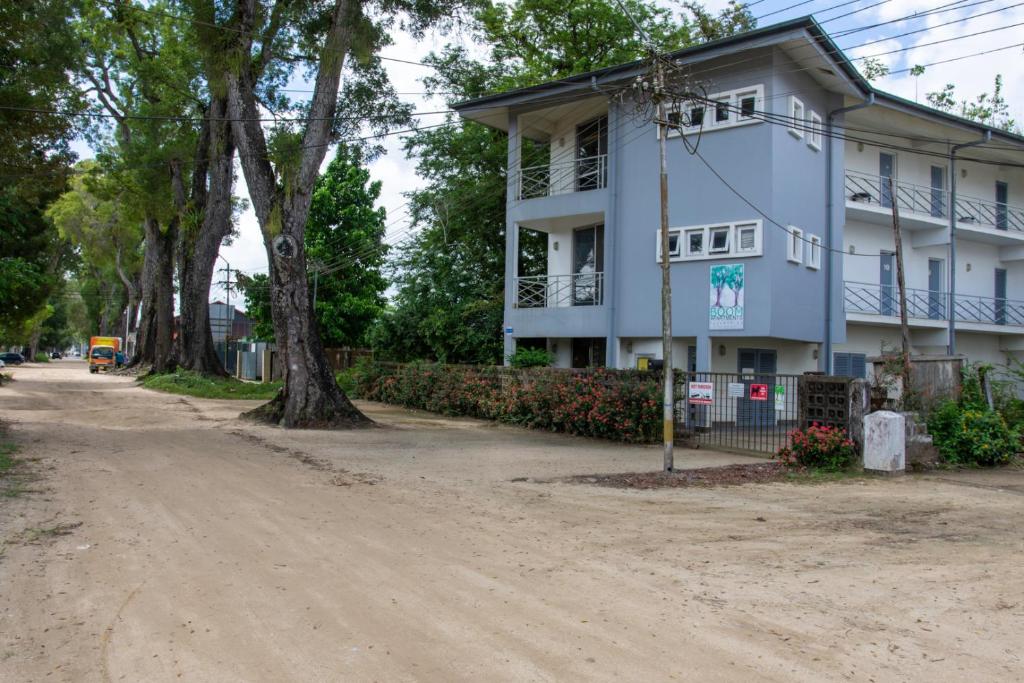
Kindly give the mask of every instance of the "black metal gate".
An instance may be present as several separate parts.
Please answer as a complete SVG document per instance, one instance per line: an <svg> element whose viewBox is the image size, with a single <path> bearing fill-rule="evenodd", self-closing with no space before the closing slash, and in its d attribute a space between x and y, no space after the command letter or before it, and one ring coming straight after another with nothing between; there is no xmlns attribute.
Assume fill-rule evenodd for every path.
<svg viewBox="0 0 1024 683"><path fill-rule="evenodd" d="M800 426L799 375L783 375L765 372L756 362L747 367L754 371L731 373L694 372L679 373L676 395L676 431L682 439L712 448L771 454L788 444L788 433Z"/></svg>

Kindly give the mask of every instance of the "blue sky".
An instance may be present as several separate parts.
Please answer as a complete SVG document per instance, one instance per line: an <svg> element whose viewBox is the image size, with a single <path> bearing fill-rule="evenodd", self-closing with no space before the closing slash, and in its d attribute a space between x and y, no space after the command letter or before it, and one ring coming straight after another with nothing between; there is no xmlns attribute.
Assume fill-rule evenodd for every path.
<svg viewBox="0 0 1024 683"><path fill-rule="evenodd" d="M950 10L863 30L835 39L851 59L910 48L881 58L893 71L1024 42L1024 27L1013 26L1024 21L1024 0L855 0L849 3L842 0L750 0L751 9L761 27L812 13L831 35L950 5ZM927 68L919 78L902 72L876 82L879 88L922 103L927 92L940 89L947 83L955 83L959 97L973 98L979 93L991 90L996 73L1004 74L1004 93L1018 122L1024 121L1024 72L1021 47ZM388 209L388 241L396 244L409 237L409 228L403 208L405 193L421 185L412 161L405 159L398 138L387 139L387 153L370 166L372 176L384 182L380 205ZM266 271L266 256L254 215L249 211L241 217L239 238L220 252L233 266L249 272ZM421 42L400 34L382 56L416 61L449 42L467 42L463 35L429 35ZM388 73L399 92L422 92L420 80L429 70L423 67L387 61ZM407 95L418 111L444 109L444 102ZM444 116L422 116L422 125L440 122ZM711 10L725 6L724 0L713 0L704 4ZM243 178L238 193L247 196ZM901 37L894 36L920 29L926 30ZM210 296L222 298L224 292L215 290ZM991 31L975 37L963 37L983 31ZM666 8L677 9L677 5L664 2ZM298 83L293 87L312 87Z"/></svg>

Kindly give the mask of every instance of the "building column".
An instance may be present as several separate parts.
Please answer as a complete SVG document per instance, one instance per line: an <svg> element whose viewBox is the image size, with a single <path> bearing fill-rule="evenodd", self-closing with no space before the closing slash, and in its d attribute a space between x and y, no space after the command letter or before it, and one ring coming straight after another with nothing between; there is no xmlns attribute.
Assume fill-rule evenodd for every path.
<svg viewBox="0 0 1024 683"><path fill-rule="evenodd" d="M712 368L712 348L711 337L708 335L698 335L696 338L696 372L711 372Z"/></svg>
<svg viewBox="0 0 1024 683"><path fill-rule="evenodd" d="M515 307L516 289L516 278L518 274L518 224L508 218L510 211L516 199L519 178L521 138L518 128L518 115L513 113L509 120L507 163L506 237L504 307L502 331L503 341L503 364L508 365L510 356L515 353L515 343L513 335L508 332L508 328L512 327L512 313Z"/></svg>

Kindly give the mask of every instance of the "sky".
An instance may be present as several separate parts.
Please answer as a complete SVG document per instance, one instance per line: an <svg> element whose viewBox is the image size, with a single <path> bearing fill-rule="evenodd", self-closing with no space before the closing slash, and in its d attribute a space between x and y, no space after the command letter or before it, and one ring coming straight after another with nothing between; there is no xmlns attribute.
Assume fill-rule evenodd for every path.
<svg viewBox="0 0 1024 683"><path fill-rule="evenodd" d="M1018 0L822 0L752 0L748 4L760 27L812 14L850 58L877 56L893 71L959 57L1024 42L1024 1ZM1004 94L1011 108L1011 116L1024 126L1024 48L1019 47L928 67L920 77L900 72L874 82L878 88L909 99L924 102L926 93L940 89L947 83L955 83L958 99L973 99L981 92L991 92L996 73L1004 76ZM388 212L387 242L396 245L409 238L410 227L403 207L407 193L423 185L415 170L415 160L406 159L399 136L385 138L386 153L368 166L373 179L383 182L379 203ZM266 253L256 219L251 209L240 215L238 235L230 245L221 246L221 257L233 268L249 273L267 271ZM482 48L472 45L467 35L440 35L433 32L420 41L402 33L393 36L394 44L382 50L381 56L418 62L449 42L466 45L479 55ZM423 92L422 78L430 72L430 68L386 60L387 72L398 93ZM446 108L442 99L403 94L402 99L412 103L416 111L432 111ZM866 27L949 5L947 11L870 28ZM443 121L442 114L420 117L421 126ZM717 11L726 5L725 0L705 1L706 8ZM249 196L240 170L237 192L242 198ZM211 299L224 299L224 288L215 284ZM299 80L291 87L312 89L312 85ZM658 0L667 8L678 11L678 4ZM864 29L841 38L837 34L854 29ZM78 147L83 157L92 156L87 147ZM324 168L333 156L333 149L324 160Z"/></svg>

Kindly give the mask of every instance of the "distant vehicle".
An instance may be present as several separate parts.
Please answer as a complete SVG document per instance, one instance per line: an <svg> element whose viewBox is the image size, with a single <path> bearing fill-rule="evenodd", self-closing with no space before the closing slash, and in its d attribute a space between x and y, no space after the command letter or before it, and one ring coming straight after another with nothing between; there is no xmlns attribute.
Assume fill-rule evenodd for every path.
<svg viewBox="0 0 1024 683"><path fill-rule="evenodd" d="M90 373L97 373L101 370L106 371L117 367L117 356L120 351L121 345L121 339L117 337L103 337L95 336L90 338L88 360L89 369Z"/></svg>
<svg viewBox="0 0 1024 683"><path fill-rule="evenodd" d="M24 357L20 353L12 352L0 353L0 360L1 360L10 365L19 365L25 362Z"/></svg>
<svg viewBox="0 0 1024 683"><path fill-rule="evenodd" d="M0 369L4 369L6 366L3 360L0 360Z"/></svg>
<svg viewBox="0 0 1024 683"><path fill-rule="evenodd" d="M62 354L60 352L56 351L52 351L50 355L51 360L52 359L60 359L62 358Z"/></svg>

